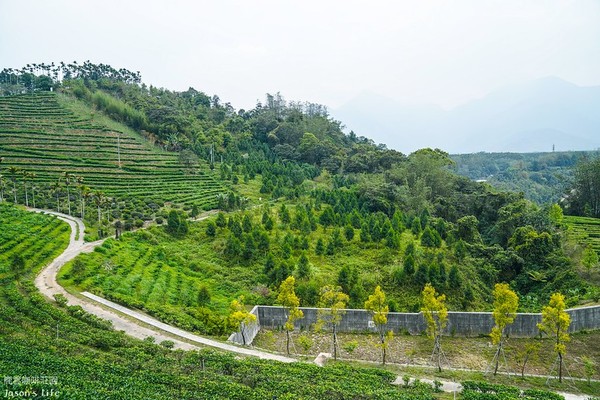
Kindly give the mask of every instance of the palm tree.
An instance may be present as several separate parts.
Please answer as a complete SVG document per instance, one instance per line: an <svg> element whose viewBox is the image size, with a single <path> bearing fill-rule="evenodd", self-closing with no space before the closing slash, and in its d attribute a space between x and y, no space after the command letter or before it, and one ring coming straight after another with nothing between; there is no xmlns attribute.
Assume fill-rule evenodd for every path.
<svg viewBox="0 0 600 400"><path fill-rule="evenodd" d="M95 190L92 195L92 197L97 208L98 214L98 223L100 227L101 221L101 207L105 204L106 200L104 193L98 190Z"/></svg>
<svg viewBox="0 0 600 400"><path fill-rule="evenodd" d="M25 204L28 208L28 195L27 186L28 172L24 170L20 171L22 178L23 185L24 189L25 197Z"/></svg>
<svg viewBox="0 0 600 400"><path fill-rule="evenodd" d="M0 174L0 202L4 202L4 200L3 196L5 187L5 182L3 178L3 175ZM4 157L0 157L0 164L4 161ZM0 170L1 172L1 168Z"/></svg>
<svg viewBox="0 0 600 400"><path fill-rule="evenodd" d="M28 194L27 185L27 181L31 179L36 175L27 171L23 170L21 172L23 180L25 195L26 206L29 207Z"/></svg>
<svg viewBox="0 0 600 400"><path fill-rule="evenodd" d="M90 198L92 194L89 187L85 185L81 185L79 188L80 192L81 206L81 219L84 220L85 218L85 210L86 200Z"/></svg>
<svg viewBox="0 0 600 400"><path fill-rule="evenodd" d="M77 188L79 192L79 199L81 202L81 189L83 185L84 177L82 176L77 176L73 175L72 180L72 181L76 183Z"/></svg>
<svg viewBox="0 0 600 400"><path fill-rule="evenodd" d="M57 211L60 212L60 208L59 195L61 187L61 183L59 178L55 183L51 185L51 190L56 194L57 206Z"/></svg>
<svg viewBox="0 0 600 400"><path fill-rule="evenodd" d="M36 208L35 197L35 191L39 188L35 185L33 183L31 187L32 195L33 208ZM33 173L32 172L33 177L31 178L35 178L35 174Z"/></svg>
<svg viewBox="0 0 600 400"><path fill-rule="evenodd" d="M0 175L0 202L4 202L4 198L3 198L5 187L5 181L2 175Z"/></svg>
<svg viewBox="0 0 600 400"><path fill-rule="evenodd" d="M12 166L9 169L10 178L13 183L13 184L14 204L18 204L17 201L17 193L16 184L17 176L20 172L20 169L16 167Z"/></svg>
<svg viewBox="0 0 600 400"><path fill-rule="evenodd" d="M75 177L74 175L68 172L64 172L63 178L64 178L65 185L67 189L67 197L68 211L68 215L71 215L70 200L70 192L69 187L70 185L73 181Z"/></svg>

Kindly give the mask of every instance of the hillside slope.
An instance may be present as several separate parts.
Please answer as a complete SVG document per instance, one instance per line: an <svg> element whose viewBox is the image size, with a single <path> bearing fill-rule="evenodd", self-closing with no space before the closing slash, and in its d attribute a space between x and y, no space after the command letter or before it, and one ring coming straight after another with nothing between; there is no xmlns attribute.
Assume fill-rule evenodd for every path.
<svg viewBox="0 0 600 400"><path fill-rule="evenodd" d="M202 164L194 173L188 173L179 161L177 153L163 151L149 143L126 127L104 117L85 105L63 95L47 92L27 95L0 97L0 155L4 157L3 166L18 168L36 175L32 180L36 185L50 185L63 178L65 172L83 177L83 182L93 189L101 190L108 196L123 198L134 196L161 205L166 202L210 208L216 204L216 195L225 189L213 178L207 166ZM24 203L26 183L22 183L22 178L4 170L5 178L9 178L9 190L16 188L19 201Z"/></svg>
<svg viewBox="0 0 600 400"><path fill-rule="evenodd" d="M190 399L244 399L285 398L292 391L294 399L335 398L356 398L361 395L370 398L432 400L438 398L430 388L400 388L391 384L397 376L392 372L337 364L321 367L304 363L285 364L273 361L244 358L209 350L181 352L168 350L172 343L153 344L154 337L141 341L114 330L110 323L84 311L81 307L58 302L59 307L47 302L31 282L39 269L59 254L67 246L69 234L68 224L48 215L29 213L17 207L0 204L0 246L3 250L0 254L0 376L0 392L7 398L25 398L106 399L122 400L183 398ZM22 254L22 264L8 261L14 254Z"/></svg>

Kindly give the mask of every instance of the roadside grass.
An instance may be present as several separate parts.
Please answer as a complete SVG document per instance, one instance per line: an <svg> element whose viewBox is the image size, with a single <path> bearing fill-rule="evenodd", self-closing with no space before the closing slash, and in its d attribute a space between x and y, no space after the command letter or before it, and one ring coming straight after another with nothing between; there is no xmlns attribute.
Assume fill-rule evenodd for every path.
<svg viewBox="0 0 600 400"><path fill-rule="evenodd" d="M488 337L460 337L443 337L442 346L448 361L447 366L458 369L486 371L492 361L495 349ZM539 350L531 356L526 365L525 375L549 375L551 366L556 359L553 349L553 344L550 339L528 338L508 338L505 347L506 358L508 369L502 361L498 372L513 374L512 381L521 375L521 364L517 362L517 358L528 343L537 342L540 346ZM395 368L416 368L420 370L433 370L435 365L431 362L432 342L426 335L397 335L391 340L388 350L388 362ZM600 380L600 347L596 346L600 338L600 330L573 334L567 346L565 365L573 378L587 379L582 357L589 357L595 362L596 366L592 379ZM381 351L378 346L376 335L369 333L339 333L338 338L340 345L340 357L347 360L377 363L381 362ZM331 335L325 332L295 331L292 336L295 352L304 357L313 358L322 352L331 353L332 349ZM285 333L281 331L261 330L252 343L258 348L276 352L285 352ZM475 376L461 379L475 379L477 373L466 371L448 371L437 377L452 378L454 373ZM308 337L313 344L308 351L303 351L299 340L300 336ZM351 352L352 346L345 345L353 342L359 343ZM577 387L585 387L588 382L578 382ZM595 383L590 387L600 389L600 383ZM503 376L498 375L498 379L509 379Z"/></svg>

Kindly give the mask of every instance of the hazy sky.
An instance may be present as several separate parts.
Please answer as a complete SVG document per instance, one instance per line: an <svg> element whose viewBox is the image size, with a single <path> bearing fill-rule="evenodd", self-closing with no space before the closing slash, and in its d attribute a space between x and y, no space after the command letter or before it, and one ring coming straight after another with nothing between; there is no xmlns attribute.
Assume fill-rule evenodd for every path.
<svg viewBox="0 0 600 400"><path fill-rule="evenodd" d="M141 71L144 82L176 90L185 90L190 86L229 101L237 108L250 108L268 92L280 91L287 99L313 101L336 108L365 90L406 103L432 103L451 107L511 83L553 75L580 85L600 85L600 0L566 1L551 0L451 1L332 1L322 0L166 1L0 0L0 67L20 67L30 62L91 61Z"/></svg>

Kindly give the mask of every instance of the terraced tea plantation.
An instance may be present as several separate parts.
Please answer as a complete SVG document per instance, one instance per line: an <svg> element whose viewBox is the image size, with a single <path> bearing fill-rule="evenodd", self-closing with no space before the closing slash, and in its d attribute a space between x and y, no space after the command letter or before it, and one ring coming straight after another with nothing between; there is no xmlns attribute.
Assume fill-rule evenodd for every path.
<svg viewBox="0 0 600 400"><path fill-rule="evenodd" d="M8 276L11 272L22 273L32 268L42 266L58 255L65 249L69 239L69 226L56 218L34 213L27 213L20 209L8 204L0 204L0 254L0 279Z"/></svg>
<svg viewBox="0 0 600 400"><path fill-rule="evenodd" d="M19 201L24 202L25 192L20 177L11 177L6 168L13 166L23 171L35 173L32 183L49 187L67 172L84 178L85 185L103 191L107 196L121 198L143 198L146 203L151 202L161 205L166 202L208 209L215 207L217 194L223 192L223 187L211 175L205 162L192 174L186 174L176 153L162 151L126 127L116 123L107 124L105 118L77 101L60 94L46 92L29 95L0 97L0 156L4 158L2 165L2 174L8 181L6 186L10 190L15 185L10 180L15 179Z"/></svg>
<svg viewBox="0 0 600 400"><path fill-rule="evenodd" d="M600 254L600 219L595 218L571 216L565 216L564 221L568 228L567 231L571 239L585 247L589 244L596 252Z"/></svg>

